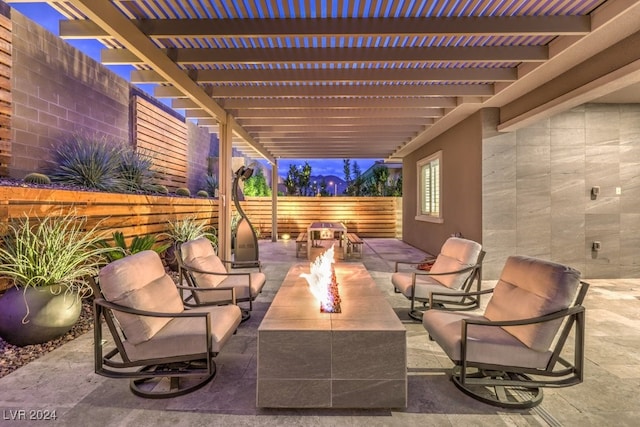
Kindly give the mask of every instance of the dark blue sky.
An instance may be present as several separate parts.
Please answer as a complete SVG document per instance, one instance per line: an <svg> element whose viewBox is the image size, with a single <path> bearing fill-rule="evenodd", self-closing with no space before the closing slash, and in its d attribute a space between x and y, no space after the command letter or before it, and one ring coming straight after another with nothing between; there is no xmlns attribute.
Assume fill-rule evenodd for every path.
<svg viewBox="0 0 640 427"><path fill-rule="evenodd" d="M59 36L59 21L65 18L48 5L40 3L18 3L10 6L53 33ZM290 164L299 165L303 165L306 160L311 166L313 175L334 175L340 178L344 178L343 167L343 159L281 159L279 162L279 175L286 176ZM94 40L67 40L67 43L71 44L84 53L99 62L100 60L100 50L104 48L102 44ZM128 81L130 72L134 68L129 66L105 66ZM369 168L374 163L375 159L352 159L351 162L357 162L363 172ZM142 90L152 95L154 85L135 85ZM170 100L166 99L159 100L170 106ZM177 112L184 114L183 110Z"/></svg>

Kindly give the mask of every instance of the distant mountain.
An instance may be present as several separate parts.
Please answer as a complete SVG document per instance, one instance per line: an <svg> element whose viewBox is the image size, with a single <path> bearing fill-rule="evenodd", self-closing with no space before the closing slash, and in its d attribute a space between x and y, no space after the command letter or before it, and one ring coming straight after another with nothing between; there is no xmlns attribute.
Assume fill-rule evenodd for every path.
<svg viewBox="0 0 640 427"><path fill-rule="evenodd" d="M337 193L337 195L342 195L346 187L346 182L342 179L334 175L318 175L316 176L311 176L310 182L314 185L313 183L315 182L319 188L324 179L324 181L326 184L327 191L331 194Z"/></svg>

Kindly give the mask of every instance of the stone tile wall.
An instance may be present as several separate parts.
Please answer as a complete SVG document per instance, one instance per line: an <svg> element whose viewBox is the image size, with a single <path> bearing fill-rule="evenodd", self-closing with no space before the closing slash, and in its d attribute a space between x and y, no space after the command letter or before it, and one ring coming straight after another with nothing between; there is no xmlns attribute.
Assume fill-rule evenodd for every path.
<svg viewBox="0 0 640 427"><path fill-rule="evenodd" d="M570 265L581 271L586 278L611 278L640 277L640 105L587 104L513 133L486 136L483 140L483 245L487 251L483 271L484 279L498 278L507 255L520 254L541 257ZM592 251L592 241L601 241L601 251ZM591 196L592 186L600 186L598 197Z"/></svg>

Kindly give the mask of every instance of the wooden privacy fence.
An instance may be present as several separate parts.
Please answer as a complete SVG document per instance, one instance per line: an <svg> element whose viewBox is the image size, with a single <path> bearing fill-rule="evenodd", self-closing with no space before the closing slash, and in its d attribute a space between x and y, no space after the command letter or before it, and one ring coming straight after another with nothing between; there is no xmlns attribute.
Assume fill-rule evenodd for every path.
<svg viewBox="0 0 640 427"><path fill-rule="evenodd" d="M149 234L157 235L166 231L167 221L194 216L218 228L218 199L206 199L124 194L16 187L0 187L0 223L28 214L33 217L42 217L46 215L61 215L74 208L78 216L86 216L90 227L102 220L101 227L110 231L122 231L127 238ZM350 232L354 232L363 237L400 237L400 199L389 197L286 197L278 197L278 234L288 233L294 236L305 230L309 223L316 221L340 221L346 224ZM270 237L272 232L272 206L270 197L248 197L241 204L253 225L259 229L262 237Z"/></svg>
<svg viewBox="0 0 640 427"><path fill-rule="evenodd" d="M100 228L106 230L110 236L112 231L122 231L128 241L135 236L151 234L157 236L167 230L167 221L194 216L217 228L218 222L218 205L217 200L146 195L120 194L83 191L55 190L15 187L0 187L0 220L5 222L12 218L18 218L26 214L32 217L43 217L47 215L62 215L74 209L76 214L87 218L87 224L90 228L101 221ZM166 240L159 236L159 241Z"/></svg>
<svg viewBox="0 0 640 427"><path fill-rule="evenodd" d="M43 217L49 215L63 215L72 210L78 215L87 218L87 226L91 227L99 223L108 238L115 231L122 231L129 243L134 236L155 235L159 243L167 239L160 235L167 231L167 222L193 216L218 228L218 200L144 195L140 195L4 186L0 186L0 233L9 220L22 217L26 214L31 217ZM278 197L278 222L279 238L285 232L295 237L313 221L340 221L346 224L350 232L355 232L361 237L379 237L400 238L401 199L386 197L325 197L321 198L301 197ZM253 225L259 230L262 238L272 237L271 197L248 197L241 204ZM0 291L8 284L0 278Z"/></svg>
<svg viewBox="0 0 640 427"><path fill-rule="evenodd" d="M361 237L397 238L401 237L401 231L398 227L398 218L402 218L400 198L390 197L303 197L281 196L278 200L277 221L279 234L288 233L293 236L304 231L311 222L320 221L344 222L350 232L355 232ZM254 227L258 229L262 237L272 236L272 203L270 197L246 197L241 205Z"/></svg>

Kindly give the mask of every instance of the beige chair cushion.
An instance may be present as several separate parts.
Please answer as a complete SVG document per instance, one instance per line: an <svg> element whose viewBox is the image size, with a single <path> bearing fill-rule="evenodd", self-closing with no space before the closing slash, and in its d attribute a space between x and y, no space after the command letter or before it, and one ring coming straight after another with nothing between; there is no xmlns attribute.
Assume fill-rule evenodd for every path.
<svg viewBox="0 0 640 427"><path fill-rule="evenodd" d="M521 256L512 256L507 259L503 271L485 311L485 317L494 321L523 319L545 315L567 308L571 305L574 299L579 285L580 273L572 268L547 261ZM503 328L530 348L539 351L546 351L550 346L562 322L562 318L557 321L534 325L507 327Z"/></svg>
<svg viewBox="0 0 640 427"><path fill-rule="evenodd" d="M174 282L166 273L161 260L158 254L149 250L132 255L113 262L102 268L99 274L99 285L106 300L123 306L146 311L154 311L166 313L180 313L185 309ZM169 322L172 318L156 318L134 315L115 311L115 315L128 341L134 344L139 344L150 339Z"/></svg>
<svg viewBox="0 0 640 427"><path fill-rule="evenodd" d="M204 271L216 273L227 273L225 266L216 254L214 249L209 240L205 238L198 239L186 242L181 245L182 258L185 265L189 267ZM215 288L227 277L222 275L196 273L194 272L193 275L199 287Z"/></svg>
<svg viewBox="0 0 640 427"><path fill-rule="evenodd" d="M418 274L416 277L416 282L415 297L419 299L429 299L431 292L442 292L463 294L462 290L448 288L436 280L434 277ZM406 298L411 298L412 286L412 273L401 272L397 272L392 274L391 280L394 287L400 291ZM442 296L437 296L438 301L442 301L459 302L461 298L458 296L454 297Z"/></svg>
<svg viewBox="0 0 640 427"><path fill-rule="evenodd" d="M454 237L449 237L442 247L440 252L430 271L432 273L443 273L460 270L475 265L482 248L479 243L466 239ZM470 271L462 274L456 274L437 276L432 277L445 286L454 289L460 289L471 273Z"/></svg>
<svg viewBox="0 0 640 427"><path fill-rule="evenodd" d="M247 275L235 275L227 277L221 284L221 286L228 287L236 287L236 298L240 300L252 298L253 299L261 292L266 280L265 274L261 272L250 272L249 274L251 281L251 286L249 286L249 281Z"/></svg>
<svg viewBox="0 0 640 427"><path fill-rule="evenodd" d="M552 353L548 351L537 351L526 346L520 341L500 327L492 327L473 325L469 325L468 329L467 352L467 361L487 364L545 369ZM460 362L461 358L461 325L462 319L472 318L488 320L485 317L466 313L435 310L429 310L423 314L423 325L430 335L453 361Z"/></svg>
<svg viewBox="0 0 640 427"><path fill-rule="evenodd" d="M150 340L140 343L124 342L125 350L132 360L138 360L159 357L169 357L202 353L206 353L205 324L204 318L173 318ZM189 310L189 312L210 312L211 338L211 351L218 353L236 330L241 320L241 309L235 305L224 305L226 306L200 307Z"/></svg>

